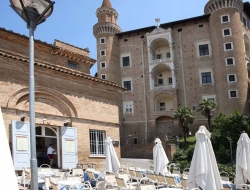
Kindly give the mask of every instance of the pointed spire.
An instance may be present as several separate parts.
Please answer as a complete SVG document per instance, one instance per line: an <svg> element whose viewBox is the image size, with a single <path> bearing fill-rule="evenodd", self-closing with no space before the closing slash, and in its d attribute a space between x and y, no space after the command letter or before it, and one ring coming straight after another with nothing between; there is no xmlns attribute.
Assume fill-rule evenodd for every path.
<svg viewBox="0 0 250 190"><path fill-rule="evenodd" d="M103 0L102 7L111 8L112 8L112 6L110 0Z"/></svg>

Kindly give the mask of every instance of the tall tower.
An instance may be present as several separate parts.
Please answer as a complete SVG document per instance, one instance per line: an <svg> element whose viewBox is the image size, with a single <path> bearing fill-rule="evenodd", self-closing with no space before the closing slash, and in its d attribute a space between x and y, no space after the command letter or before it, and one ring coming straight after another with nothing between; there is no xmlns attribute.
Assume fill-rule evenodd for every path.
<svg viewBox="0 0 250 190"><path fill-rule="evenodd" d="M214 63L213 67L214 81L216 93L216 99L218 103L219 111L226 114L230 114L235 111L236 108L240 110L241 112L245 112L248 99L248 74L246 61L245 56L244 33L247 33L243 21L243 4L242 0L210 0L205 7L205 14L211 14L209 22L210 22L210 29L212 49L213 50L212 55Z"/></svg>
<svg viewBox="0 0 250 190"><path fill-rule="evenodd" d="M98 23L94 25L93 30L94 35L97 41L97 63L98 77L104 79L116 82L120 85L120 63L118 43L119 43L117 36L115 34L119 33L123 30L117 25L118 14L114 8L113 10L110 0L103 0L102 6L96 10L96 15L98 18Z"/></svg>

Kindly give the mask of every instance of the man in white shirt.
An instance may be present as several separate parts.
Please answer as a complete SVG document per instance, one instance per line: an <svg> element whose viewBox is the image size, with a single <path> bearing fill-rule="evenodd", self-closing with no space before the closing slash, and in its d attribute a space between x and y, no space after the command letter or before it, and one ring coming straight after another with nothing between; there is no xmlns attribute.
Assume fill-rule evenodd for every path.
<svg viewBox="0 0 250 190"><path fill-rule="evenodd" d="M53 164L53 163L54 158L53 160L54 155L53 157L54 151L56 151L53 147L55 146L52 144L50 144L47 150L47 154L50 161L50 165L52 168Z"/></svg>

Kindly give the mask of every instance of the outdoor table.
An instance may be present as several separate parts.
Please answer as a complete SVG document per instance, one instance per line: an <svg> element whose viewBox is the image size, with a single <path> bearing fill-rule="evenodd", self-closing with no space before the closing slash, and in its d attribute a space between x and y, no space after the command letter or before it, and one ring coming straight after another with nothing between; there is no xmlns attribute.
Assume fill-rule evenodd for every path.
<svg viewBox="0 0 250 190"><path fill-rule="evenodd" d="M77 187L74 189L80 189L78 190L83 189L84 189L84 185L78 181L70 180L64 180L62 181L58 181L57 184L59 188L59 189L68 190L70 187L75 185Z"/></svg>
<svg viewBox="0 0 250 190"><path fill-rule="evenodd" d="M42 176L46 177L50 177L55 175L54 172L50 172L46 171L47 172L38 172L38 176L44 177Z"/></svg>

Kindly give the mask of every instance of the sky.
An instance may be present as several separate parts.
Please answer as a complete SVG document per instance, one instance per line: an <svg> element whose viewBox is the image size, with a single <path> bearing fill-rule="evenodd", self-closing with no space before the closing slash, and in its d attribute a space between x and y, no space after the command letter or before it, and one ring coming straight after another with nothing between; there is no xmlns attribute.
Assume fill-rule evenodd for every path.
<svg viewBox="0 0 250 190"><path fill-rule="evenodd" d="M35 38L53 45L55 39L62 41L81 48L89 48L90 52L90 57L97 60L96 40L93 34L93 27L97 22L96 11L102 4L102 0L53 0L55 1L53 13L45 22L37 26L35 33ZM113 7L119 13L118 24L122 29L123 32L156 25L155 18L160 18L160 23L165 23L203 15L204 13L204 8L208 0L172 0L174 1L166 0L110 0ZM0 0L0 27L13 31L13 32L28 36L29 32L24 21L10 8L10 2L7 0ZM97 69L96 64L91 69L91 75L95 74Z"/></svg>

